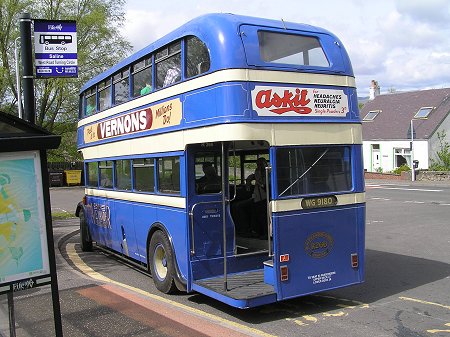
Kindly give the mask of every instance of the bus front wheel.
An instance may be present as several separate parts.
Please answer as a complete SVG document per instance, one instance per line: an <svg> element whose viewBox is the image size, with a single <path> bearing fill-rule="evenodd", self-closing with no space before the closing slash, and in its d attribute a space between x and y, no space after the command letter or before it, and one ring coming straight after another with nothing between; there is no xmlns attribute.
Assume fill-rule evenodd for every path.
<svg viewBox="0 0 450 337"><path fill-rule="evenodd" d="M92 251L92 240L90 236L89 231L83 210L80 210L79 214L80 224L80 237L81 249L83 252L87 252Z"/></svg>
<svg viewBox="0 0 450 337"><path fill-rule="evenodd" d="M166 234L159 230L155 232L150 241L149 248L149 261L150 271L156 287L160 291L167 294L173 293L177 290L174 280L174 263L173 254L169 240Z"/></svg>

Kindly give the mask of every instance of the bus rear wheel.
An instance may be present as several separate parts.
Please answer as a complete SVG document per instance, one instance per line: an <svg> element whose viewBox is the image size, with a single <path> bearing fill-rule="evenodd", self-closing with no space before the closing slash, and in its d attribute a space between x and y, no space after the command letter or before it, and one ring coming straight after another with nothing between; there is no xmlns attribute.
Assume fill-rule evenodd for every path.
<svg viewBox="0 0 450 337"><path fill-rule="evenodd" d="M177 290L174 279L174 261L172 249L167 235L158 229L153 235L150 241L149 248L149 266L155 286L160 291L167 294L173 293Z"/></svg>
<svg viewBox="0 0 450 337"><path fill-rule="evenodd" d="M92 240L90 236L89 231L83 210L80 210L79 214L80 224L80 239L81 249L83 252L87 252L92 251Z"/></svg>

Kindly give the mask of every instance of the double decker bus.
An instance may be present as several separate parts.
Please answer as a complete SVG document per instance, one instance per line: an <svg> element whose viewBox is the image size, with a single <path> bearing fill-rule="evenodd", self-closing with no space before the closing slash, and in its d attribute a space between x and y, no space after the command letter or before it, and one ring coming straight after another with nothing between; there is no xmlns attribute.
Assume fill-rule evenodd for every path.
<svg viewBox="0 0 450 337"><path fill-rule="evenodd" d="M165 294L178 290L201 293L235 307L248 308L360 283L364 281L365 207L361 129L354 75L348 55L339 39L328 31L308 25L226 14L208 14L189 22L87 82L81 89L78 129L78 147L84 157L85 196L75 212L80 219L81 250L90 251L95 243L149 271L157 288Z"/></svg>

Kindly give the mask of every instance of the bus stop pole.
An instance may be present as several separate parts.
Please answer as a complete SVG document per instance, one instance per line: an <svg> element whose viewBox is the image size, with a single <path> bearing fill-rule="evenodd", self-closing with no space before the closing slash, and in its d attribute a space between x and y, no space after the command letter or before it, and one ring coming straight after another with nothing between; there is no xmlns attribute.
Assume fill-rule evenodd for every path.
<svg viewBox="0 0 450 337"><path fill-rule="evenodd" d="M10 330L10 337L16 337L15 321L14 304L14 296L11 288L11 291L7 293L8 303L9 326Z"/></svg>
<svg viewBox="0 0 450 337"><path fill-rule="evenodd" d="M21 49L23 73L22 77L23 89L24 113L24 119L35 125L34 81L34 76L32 60L31 25L32 21L30 13L24 13L19 17L20 27Z"/></svg>
<svg viewBox="0 0 450 337"><path fill-rule="evenodd" d="M18 44L20 40L20 36L15 39L15 59L16 77L17 97L18 110L19 118L23 120L22 94L21 93L20 73L19 60L19 50Z"/></svg>
<svg viewBox="0 0 450 337"><path fill-rule="evenodd" d="M415 181L415 177L414 158L414 131L413 120L412 118L410 123L411 135L411 152L410 150L411 158L411 177L413 182Z"/></svg>

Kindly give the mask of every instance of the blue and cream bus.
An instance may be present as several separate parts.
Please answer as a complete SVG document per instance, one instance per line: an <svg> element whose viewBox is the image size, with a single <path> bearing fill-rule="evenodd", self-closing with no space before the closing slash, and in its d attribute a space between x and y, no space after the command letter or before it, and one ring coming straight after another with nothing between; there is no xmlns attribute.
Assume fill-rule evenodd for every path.
<svg viewBox="0 0 450 337"><path fill-rule="evenodd" d="M91 251L93 242L147 269L151 274L156 287L165 294L179 290L201 293L236 307L247 308L360 283L364 279L365 213L361 128L354 75L348 55L339 39L328 31L308 25L226 14L211 14L194 19L89 81L81 88L77 146L84 156L85 197L76 209L80 222L81 250Z"/></svg>

